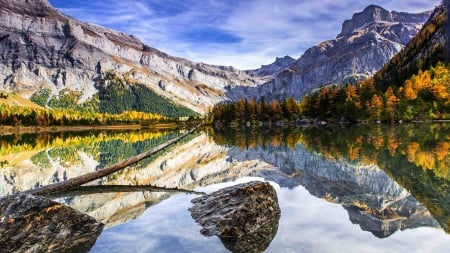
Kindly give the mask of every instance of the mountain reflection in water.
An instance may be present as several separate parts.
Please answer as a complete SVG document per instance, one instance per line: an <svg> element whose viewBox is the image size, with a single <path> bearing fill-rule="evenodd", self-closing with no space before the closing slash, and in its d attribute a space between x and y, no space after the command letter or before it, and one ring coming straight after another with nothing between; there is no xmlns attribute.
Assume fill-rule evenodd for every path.
<svg viewBox="0 0 450 253"><path fill-rule="evenodd" d="M352 238L356 253L359 245L371 245L371 238L356 233L350 225L356 224L374 238L384 238L385 246L377 248L381 241L373 241L376 249L392 249L392 240L400 240L397 231L416 231L414 235L432 239L421 242L423 247L432 245L438 253L444 244L450 245L450 236L439 234L443 230L449 233L450 215L449 173L450 161L450 129L445 125L431 125L367 126L318 128L254 130L247 128L239 130L227 129L218 130L204 129L156 156L93 183L93 185L146 185L202 191L206 189L222 187L219 183L232 182L249 176L262 178L278 185L282 215L276 236L266 252L276 252L290 248L297 253L300 243L303 251L332 252L331 248L320 248L322 243L304 236L332 238L334 232L350 236L346 240L337 236L326 245L334 249ZM57 199L104 222L108 229L104 230L91 252L118 252L145 244L144 250L163 252L224 252L219 239L204 238L198 233L199 229L188 215L189 201L196 196L178 194L174 192L152 192L143 190L136 192L109 192L94 194L75 195ZM93 171L148 149L178 135L177 132L143 132L100 133L81 135L73 134L55 138L43 137L22 139L18 137L1 139L0 195L5 195ZM419 240L408 239L406 249L420 250ZM355 243L355 238L361 238L361 243ZM331 222L322 226L321 221ZM323 229L320 235L314 235Z"/></svg>
<svg viewBox="0 0 450 253"><path fill-rule="evenodd" d="M386 237L399 230L421 226L441 226L448 234L450 222L450 192L448 187L450 179L450 128L446 125L433 124L431 125L371 126L312 128L263 132L247 129L240 131L225 129L215 135L216 142L233 147L230 151L230 156L241 160L258 159L274 165L295 181L283 182L273 178L282 186L291 187L296 184L301 184L313 195L341 205L349 212L350 220L360 225L363 230L370 231L378 237ZM272 180L268 175L266 179Z"/></svg>

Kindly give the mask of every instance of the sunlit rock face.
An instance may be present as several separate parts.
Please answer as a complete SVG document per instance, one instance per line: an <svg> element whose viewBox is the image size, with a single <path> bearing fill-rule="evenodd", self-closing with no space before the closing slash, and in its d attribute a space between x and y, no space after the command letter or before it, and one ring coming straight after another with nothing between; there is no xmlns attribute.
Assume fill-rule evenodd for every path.
<svg viewBox="0 0 450 253"><path fill-rule="evenodd" d="M225 87L233 87L237 85L252 86L260 84L260 80L234 68L208 65L170 56L144 44L137 37L95 25L78 21L56 10L45 0L0 0L0 90L14 91L27 98L38 89L49 88L55 94L65 88L80 92L82 96L79 102L84 102L97 92L93 82L107 71L112 71L144 84L158 93L194 110L203 113L210 106L225 99Z"/></svg>
<svg viewBox="0 0 450 253"><path fill-rule="evenodd" d="M1 252L72 252L77 253L88 252L93 245L103 229L103 224L98 222L93 218L74 209L43 197L21 194L16 194L0 198L0 242Z"/></svg>
<svg viewBox="0 0 450 253"><path fill-rule="evenodd" d="M430 15L431 11L415 14L391 11L390 12L378 6L370 5L361 12L354 14L352 18L343 23L341 32L337 35L336 39L325 41L308 49L299 59L285 67L276 71L272 76L272 80L256 88L248 87L237 87L229 91L229 96L235 99L246 94L247 98L263 96L268 99L273 98L280 99L290 97L300 98L315 89L328 84L339 84L373 75L408 43L419 31ZM252 71L258 73L265 76L267 67L263 66L260 70Z"/></svg>
<svg viewBox="0 0 450 253"><path fill-rule="evenodd" d="M421 204L405 189L399 185L383 171L374 165L366 165L350 164L345 161L332 161L325 157L307 150L298 144L294 149L280 146L280 147L267 146L263 148L249 149L244 151L238 148L231 149L229 153L232 158L240 161L258 159L273 165L285 174L290 176L293 180L286 180L287 177L277 178L276 174L266 175L263 170L260 175L285 187L293 187L297 185L302 185L313 195L331 202L340 204L348 211L350 220L354 223L359 224L362 230L369 231L378 237L386 237L399 230L424 226L439 227L439 223L431 216L429 211Z"/></svg>

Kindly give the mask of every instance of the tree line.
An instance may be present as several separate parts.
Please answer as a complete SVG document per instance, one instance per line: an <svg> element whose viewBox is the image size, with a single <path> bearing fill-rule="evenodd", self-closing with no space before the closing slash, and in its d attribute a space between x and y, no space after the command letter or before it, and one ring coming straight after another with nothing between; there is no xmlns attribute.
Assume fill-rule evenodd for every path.
<svg viewBox="0 0 450 253"><path fill-rule="evenodd" d="M207 116L206 121L210 123L213 122L224 124L238 125L249 124L257 124L260 122L276 123L278 121L292 121L298 119L301 114L301 109L298 103L292 97L282 101L276 100L271 100L269 103L262 99L258 101L255 99L250 100L244 99L240 99L235 102L228 101L215 105Z"/></svg>
<svg viewBox="0 0 450 253"><path fill-rule="evenodd" d="M446 64L438 63L437 65L426 70L419 70L417 74L413 75L402 84L398 85L393 84L387 87L386 91L376 89L373 78L363 80L356 84L350 84L343 86L331 85L323 88L319 91L307 96L301 103L302 113L307 117L319 117L325 119L344 119L350 121L354 121L363 119L368 120L394 121L397 120L425 120L446 119L450 118L450 64Z"/></svg>
<svg viewBox="0 0 450 253"><path fill-rule="evenodd" d="M450 119L450 64L439 63L425 70L421 70L401 84L390 84L385 91L376 88L374 77L367 79L343 85L328 85L304 97L300 102L296 102L292 97L285 100L274 100L267 102L262 99L258 101L255 99L251 100L241 99L235 102L225 102L214 106L207 118L207 122L216 122L224 124L239 125L266 122L293 121L303 118L318 120L355 122L361 120L382 121L386 122L399 121Z"/></svg>
<svg viewBox="0 0 450 253"><path fill-rule="evenodd" d="M134 111L125 111L119 114L100 113L88 111L57 109L34 108L19 106L0 104L0 125L15 126L38 126L42 127L57 126L66 126L87 125L85 126L102 125L131 124L140 124L142 125L172 121L168 118L160 115L149 113Z"/></svg>

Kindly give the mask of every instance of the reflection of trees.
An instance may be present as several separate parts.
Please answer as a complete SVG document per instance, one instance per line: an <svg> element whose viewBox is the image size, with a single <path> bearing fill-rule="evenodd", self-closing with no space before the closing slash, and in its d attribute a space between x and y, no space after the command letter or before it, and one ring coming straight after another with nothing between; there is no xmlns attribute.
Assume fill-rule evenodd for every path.
<svg viewBox="0 0 450 253"><path fill-rule="evenodd" d="M178 132L154 131L95 131L91 132L71 132L10 135L3 136L0 140L0 157L15 153L36 152L37 154L31 157L31 161L38 166L44 167L49 165L49 156L56 157L64 163L70 164L79 160L78 153L80 151L90 154L97 160L101 159L102 154L107 154L108 158L104 162L108 165L141 152L145 150L158 145L178 135Z"/></svg>
<svg viewBox="0 0 450 253"><path fill-rule="evenodd" d="M318 152L331 159L338 160L346 160L352 163L367 164L375 164L382 169L394 179L403 187L410 191L432 214L446 231L450 231L450 192L449 188L450 176L450 128L444 124L432 124L418 125L409 124L393 126L389 125L363 126L344 128L335 127L295 129L288 131L260 131L255 138L255 133L229 131L224 134L220 133L215 140L242 148L248 148L247 143L258 143L262 146L269 145L271 135L276 140L277 144L289 147L300 145Z"/></svg>

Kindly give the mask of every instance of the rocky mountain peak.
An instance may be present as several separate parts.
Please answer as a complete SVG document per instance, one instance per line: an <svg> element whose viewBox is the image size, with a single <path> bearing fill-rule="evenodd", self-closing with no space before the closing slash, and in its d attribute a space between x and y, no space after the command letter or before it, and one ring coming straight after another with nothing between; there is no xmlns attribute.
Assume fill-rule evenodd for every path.
<svg viewBox="0 0 450 253"><path fill-rule="evenodd" d="M283 57L276 57L275 63L278 64L291 64L294 60L295 62L295 59L287 55Z"/></svg>
<svg viewBox="0 0 450 253"><path fill-rule="evenodd" d="M322 42L308 49L299 59L283 68L279 68L277 64L284 61L279 59L272 64L263 66L259 69L252 71L258 75L271 78L271 80L255 89L247 88L238 88L230 93L233 99L238 98L244 94L248 98L259 97L263 96L267 99L281 99L289 97L300 98L315 89L328 84L338 84L371 76L375 73L395 55L403 49L420 30L425 22L429 19L431 11L415 14L400 12L390 12L376 5L370 5L360 12L354 14L351 19L346 20L343 24L341 33L334 39Z"/></svg>
<svg viewBox="0 0 450 253"><path fill-rule="evenodd" d="M0 0L0 4L2 7L2 9L6 9L11 12L33 17L45 17L57 12L56 10L52 8L52 7L47 0L13 0L15 1L7 0Z"/></svg>
<svg viewBox="0 0 450 253"><path fill-rule="evenodd" d="M251 70L245 71L249 74L253 76L259 76L264 77L271 76L287 68L291 65L296 61L295 59L287 55L283 57L276 57L275 61L273 63L266 65L262 65L261 68L255 70Z"/></svg>
<svg viewBox="0 0 450 253"><path fill-rule="evenodd" d="M428 18L431 12L426 12L415 14L400 12L392 11L390 12L383 8L379 6L375 5L369 5L361 12L355 13L352 18L344 21L341 32L337 37L341 37L350 35L356 30L360 29L373 23L383 22L400 23L424 23Z"/></svg>

